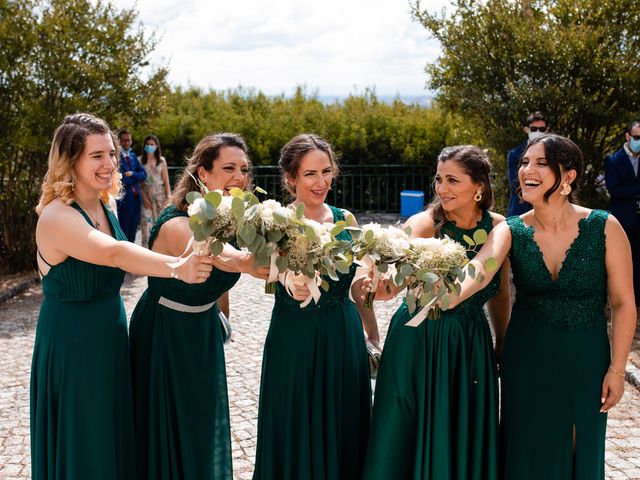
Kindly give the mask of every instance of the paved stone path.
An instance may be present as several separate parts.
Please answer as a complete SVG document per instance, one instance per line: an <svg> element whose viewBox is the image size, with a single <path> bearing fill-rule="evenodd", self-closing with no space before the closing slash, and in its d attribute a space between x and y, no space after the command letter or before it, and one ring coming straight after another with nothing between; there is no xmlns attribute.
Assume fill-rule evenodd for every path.
<svg viewBox="0 0 640 480"><path fill-rule="evenodd" d="M273 297L264 294L263 282L244 276L231 292L232 318L235 342L225 346L226 352L230 404L233 456L235 478L241 480L251 479L255 453L256 427L262 347L266 335ZM0 304L0 480L30 479L29 434L29 372L38 311L41 300L40 286L36 286L17 297ZM640 479L640 392L628 384L621 404L610 414L606 458L608 479ZM129 314L146 285L146 278L127 278L122 292ZM386 333L388 322L400 299L392 302L376 302L376 308L382 334Z"/></svg>

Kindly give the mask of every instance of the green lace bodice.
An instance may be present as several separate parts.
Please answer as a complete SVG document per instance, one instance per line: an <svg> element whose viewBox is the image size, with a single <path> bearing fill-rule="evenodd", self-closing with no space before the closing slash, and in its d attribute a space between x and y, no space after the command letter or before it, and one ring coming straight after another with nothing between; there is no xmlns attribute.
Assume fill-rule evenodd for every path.
<svg viewBox="0 0 640 480"><path fill-rule="evenodd" d="M519 216L507 218L512 237L512 244L510 258L516 292L516 301L513 308L512 317L521 316L534 323L543 323L555 325L570 329L584 328L589 329L604 325L604 307L607 300L605 254L605 239L604 228L609 213L601 210L592 210L588 217L579 221L579 231L578 235L567 251L556 280L553 280L544 262L543 256L534 238L534 228L526 225Z"/></svg>
<svg viewBox="0 0 640 480"><path fill-rule="evenodd" d="M442 227L440 237L445 235L461 244L467 248L467 256L470 260L474 258L482 245L478 246L473 250L464 239L465 235L472 238L475 232L479 230L483 230L488 234L493 228L493 220L489 211L484 209L481 219L474 228L468 229L463 229L456 226L455 222L451 221L446 222ZM463 314L474 313L481 311L486 302L497 293L500 283L500 273L498 272L486 287L450 311Z"/></svg>
<svg viewBox="0 0 640 480"><path fill-rule="evenodd" d="M327 277L324 277L329 284L329 290L325 291L321 288L321 297L317 304L312 300L309 305L304 308L300 309L300 303L289 295L281 283L276 284L275 300L280 306L284 306L297 312L304 311L329 309L343 303L350 302L349 295L349 291L351 283L355 274L356 266L353 263L348 274L344 274L338 273L339 281L334 281ZM331 206L329 206L333 214L333 222L344 220L344 213L341 209ZM339 240L351 240L351 235L347 230L343 230L336 238Z"/></svg>
<svg viewBox="0 0 640 480"><path fill-rule="evenodd" d="M148 284L148 290L151 294L164 297L177 302L189 305L203 305L214 301L221 295L233 287L240 277L240 273L228 273L214 268L210 276L206 282L199 284L188 284L178 280L167 278L149 277ZM150 231L149 248L151 248L163 224L170 219L177 217L188 217L187 212L177 209L173 204L164 209Z"/></svg>

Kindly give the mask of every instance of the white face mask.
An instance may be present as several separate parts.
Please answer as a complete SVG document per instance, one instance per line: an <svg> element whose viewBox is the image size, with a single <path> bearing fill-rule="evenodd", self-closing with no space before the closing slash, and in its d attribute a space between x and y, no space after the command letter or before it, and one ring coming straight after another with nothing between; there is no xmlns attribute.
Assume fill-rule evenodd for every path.
<svg viewBox="0 0 640 480"><path fill-rule="evenodd" d="M528 137L529 141L531 141L544 135L544 133L539 131L531 131L528 133Z"/></svg>

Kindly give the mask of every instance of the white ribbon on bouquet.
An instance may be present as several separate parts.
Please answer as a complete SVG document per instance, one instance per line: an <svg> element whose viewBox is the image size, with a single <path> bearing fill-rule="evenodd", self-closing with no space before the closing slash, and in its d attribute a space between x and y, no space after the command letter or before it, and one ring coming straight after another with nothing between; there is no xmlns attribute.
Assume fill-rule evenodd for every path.
<svg viewBox="0 0 640 480"><path fill-rule="evenodd" d="M322 280L320 276L317 272L313 278L308 277L303 274L297 274L288 270L286 272L279 274L279 281L284 285L286 290L291 297L294 297L293 290L296 286L301 286L306 285L309 290L310 294L300 305L300 308L303 308L310 304L311 300L313 299L317 305L321 295L319 287L321 284Z"/></svg>

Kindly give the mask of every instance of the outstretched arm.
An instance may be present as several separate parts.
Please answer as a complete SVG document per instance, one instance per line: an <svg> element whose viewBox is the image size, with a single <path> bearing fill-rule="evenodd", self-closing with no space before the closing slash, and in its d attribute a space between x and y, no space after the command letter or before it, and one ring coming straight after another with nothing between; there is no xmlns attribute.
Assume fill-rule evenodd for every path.
<svg viewBox="0 0 640 480"><path fill-rule="evenodd" d="M501 222L494 227L488 236L487 240L473 260L468 263L464 270L467 275L461 285L461 292L459 296L453 296L449 308L452 308L487 286L499 269L488 271L485 267L486 262L493 257L499 266L503 264L511 247L511 233L507 222ZM475 269L475 278L469 277L469 268L472 264Z"/></svg>

